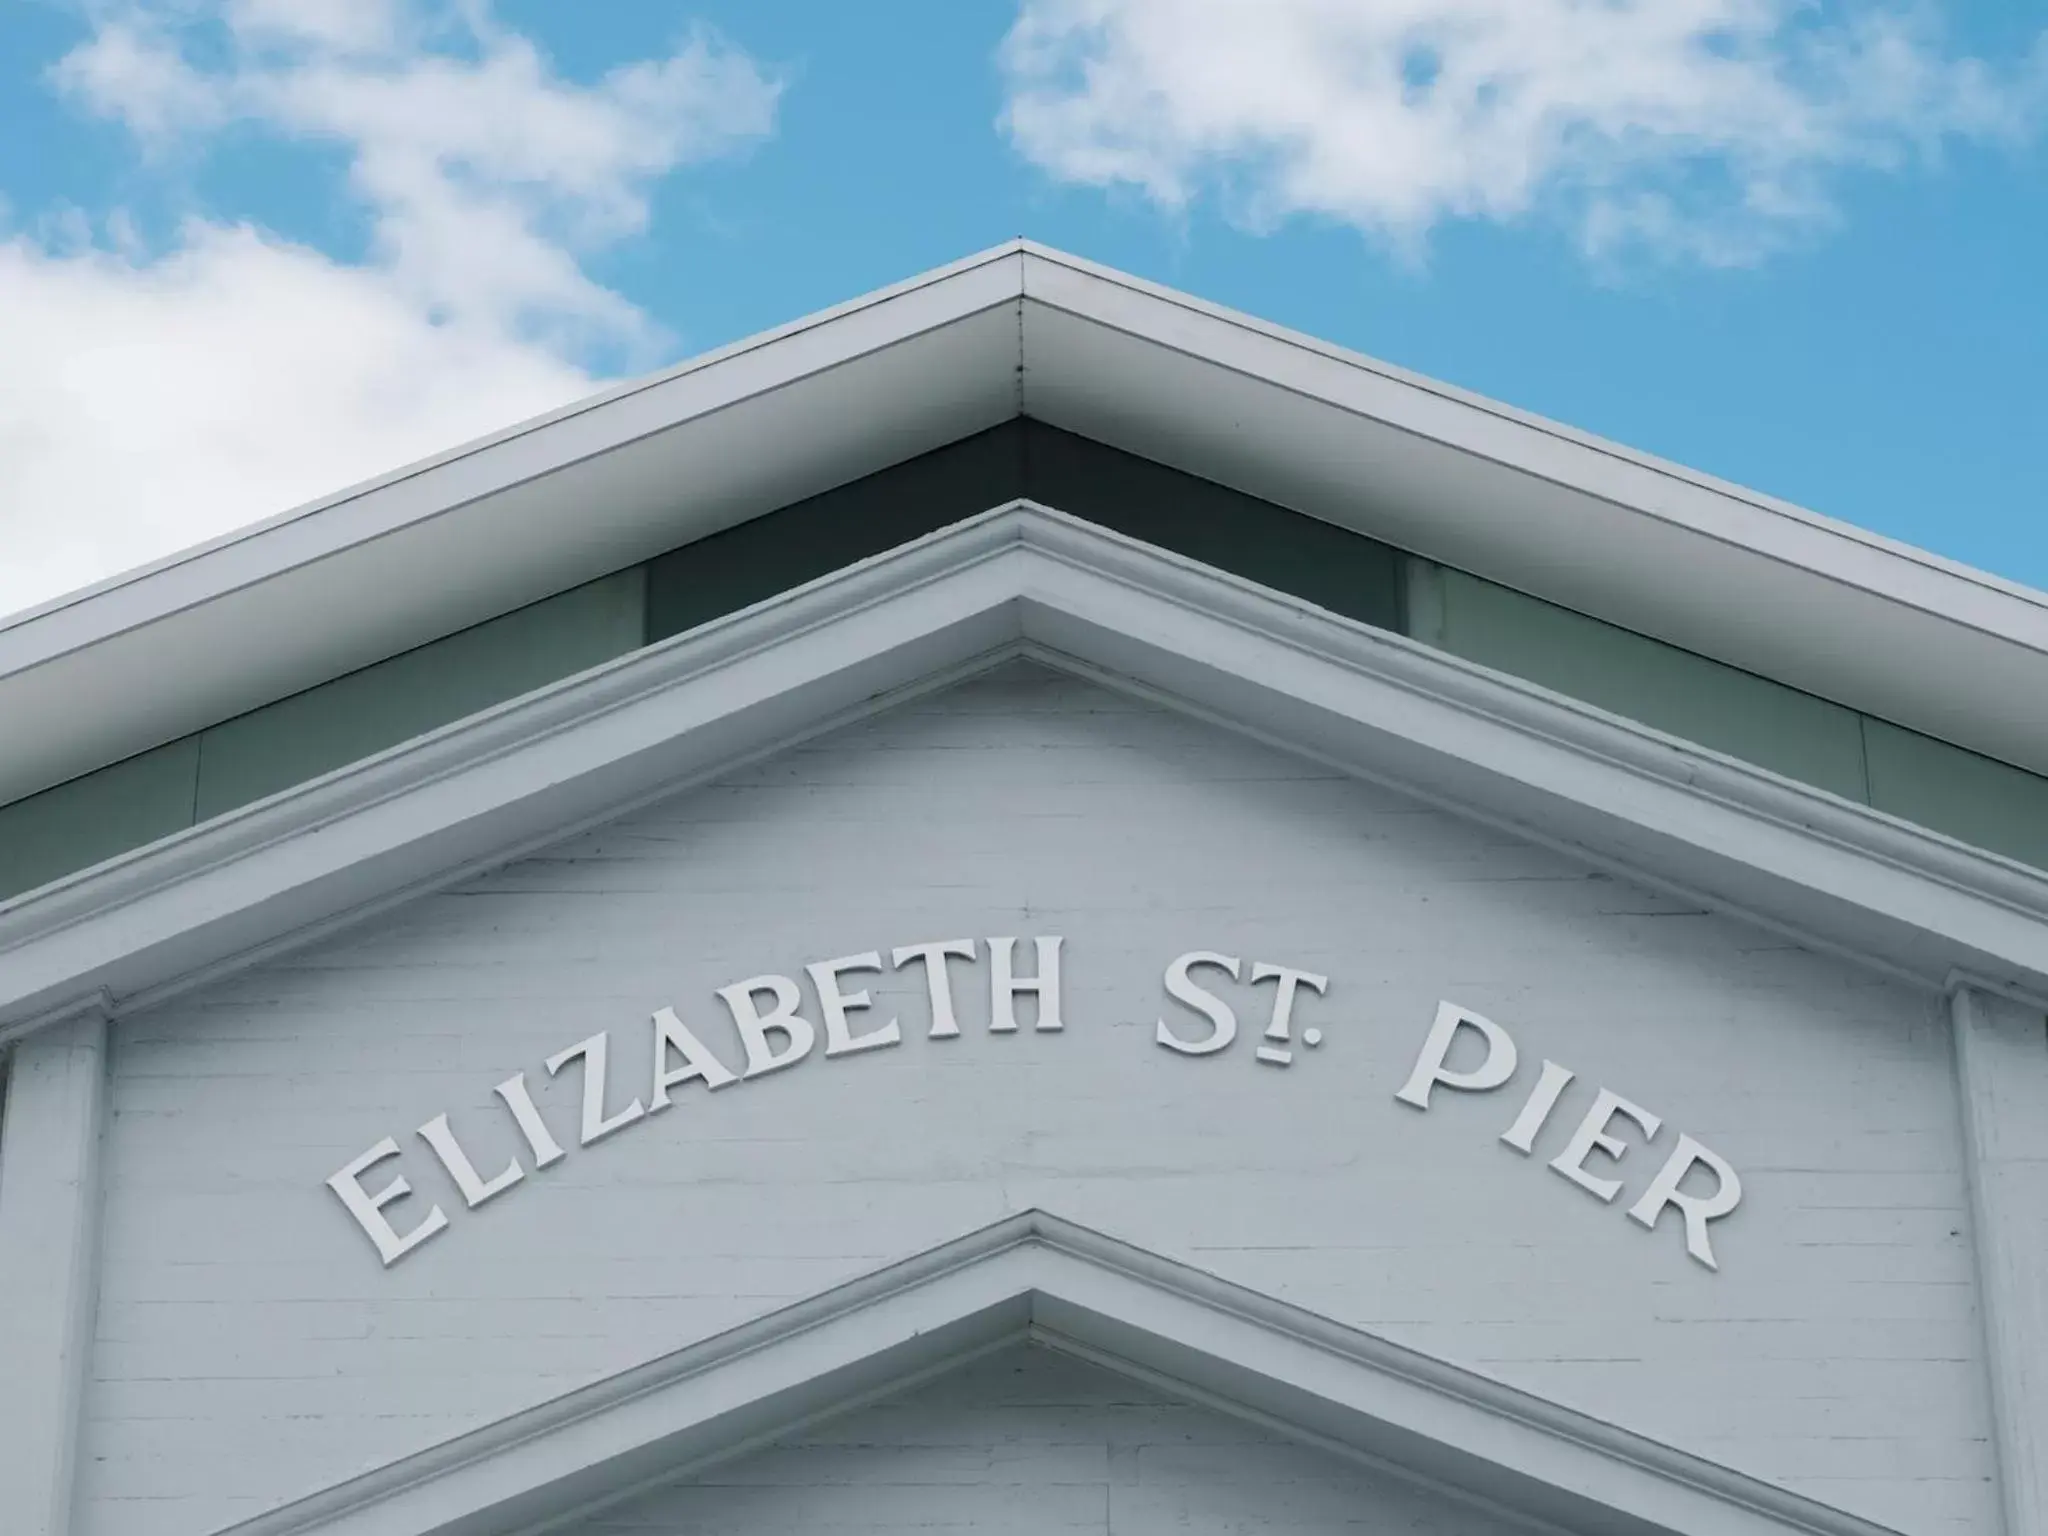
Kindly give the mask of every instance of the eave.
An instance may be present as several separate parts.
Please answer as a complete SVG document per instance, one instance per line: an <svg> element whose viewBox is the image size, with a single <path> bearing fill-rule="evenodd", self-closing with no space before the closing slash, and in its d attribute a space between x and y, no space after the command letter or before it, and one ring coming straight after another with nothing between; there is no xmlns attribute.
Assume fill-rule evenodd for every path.
<svg viewBox="0 0 2048 1536"><path fill-rule="evenodd" d="M738 765L1017 655L1083 673L1381 782L1935 988L1960 969L2011 989L2048 996L2048 878L1919 829L1029 503L987 513L733 616L271 798L0 907L0 1041L89 1008L128 1013Z"/></svg>
<svg viewBox="0 0 2048 1536"><path fill-rule="evenodd" d="M2048 597L1105 269L1019 242L753 339L0 624L0 801L11 799L1023 413L2024 767L2048 773L2048 714L2014 703L2048 696Z"/></svg>

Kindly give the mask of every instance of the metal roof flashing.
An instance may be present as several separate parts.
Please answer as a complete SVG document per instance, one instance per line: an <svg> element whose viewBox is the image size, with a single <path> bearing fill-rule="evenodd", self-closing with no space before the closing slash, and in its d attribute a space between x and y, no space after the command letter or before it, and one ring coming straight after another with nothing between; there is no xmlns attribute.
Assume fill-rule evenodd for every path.
<svg viewBox="0 0 2048 1536"><path fill-rule="evenodd" d="M1124 275L1019 240L709 354L0 623L0 804L1022 414L1064 428L2035 771L2048 771L2048 714L2011 709L2011 699L2048 696L2048 596Z"/></svg>

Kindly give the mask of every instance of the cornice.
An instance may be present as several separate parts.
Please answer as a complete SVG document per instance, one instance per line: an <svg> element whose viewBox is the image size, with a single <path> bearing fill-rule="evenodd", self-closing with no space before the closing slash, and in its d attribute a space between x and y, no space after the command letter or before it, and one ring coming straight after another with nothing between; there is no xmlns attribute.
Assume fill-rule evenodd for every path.
<svg viewBox="0 0 2048 1536"><path fill-rule="evenodd" d="M1030 503L983 514L678 638L620 659L0 906L0 1039L27 1033L94 996L128 1011L322 932L1010 656L1028 653L1383 782L1938 988L1958 969L2020 992L2048 992L2048 879L2024 867Z"/></svg>

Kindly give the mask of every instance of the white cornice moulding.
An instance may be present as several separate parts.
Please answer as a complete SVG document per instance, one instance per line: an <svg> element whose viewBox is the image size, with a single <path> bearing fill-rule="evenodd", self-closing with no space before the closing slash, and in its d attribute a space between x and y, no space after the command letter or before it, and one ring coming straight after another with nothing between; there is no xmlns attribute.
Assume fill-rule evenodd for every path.
<svg viewBox="0 0 2048 1536"><path fill-rule="evenodd" d="M492 1536L597 1511L765 1444L804 1422L911 1386L997 1347L1030 1341L1069 1351L1438 1489L1447 1498L1563 1529L1621 1536L1887 1536L1885 1528L1049 1215L1030 1210L833 1290L232 1527L218 1536Z"/></svg>
<svg viewBox="0 0 2048 1536"><path fill-rule="evenodd" d="M705 627L466 720L0 907L0 1041L94 1003L128 1013L434 888L1015 655L1031 655L1379 781L1938 989L1959 969L2027 993L2048 992L2048 877L1079 521L1023 502L984 514Z"/></svg>

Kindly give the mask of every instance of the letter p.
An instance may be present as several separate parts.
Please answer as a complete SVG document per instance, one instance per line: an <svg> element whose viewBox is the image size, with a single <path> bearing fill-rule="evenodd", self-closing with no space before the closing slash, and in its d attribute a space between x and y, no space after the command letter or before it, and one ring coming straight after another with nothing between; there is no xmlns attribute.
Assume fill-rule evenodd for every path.
<svg viewBox="0 0 2048 1536"><path fill-rule="evenodd" d="M1501 1027L1482 1016L1448 1002L1440 1002L1432 1025L1408 1081L1396 1094L1397 1099L1426 1111L1432 1086L1439 1084L1462 1091L1492 1091L1507 1082L1517 1068L1517 1050L1512 1040ZM1446 1065L1461 1026L1474 1030L1486 1043L1485 1059L1469 1071L1452 1070Z"/></svg>

